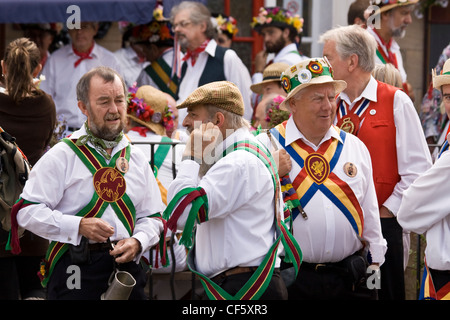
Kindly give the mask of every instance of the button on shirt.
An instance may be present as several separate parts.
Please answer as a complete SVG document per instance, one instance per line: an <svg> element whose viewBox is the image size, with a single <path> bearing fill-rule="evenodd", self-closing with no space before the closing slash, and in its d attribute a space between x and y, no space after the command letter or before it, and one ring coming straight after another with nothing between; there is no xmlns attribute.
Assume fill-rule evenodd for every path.
<svg viewBox="0 0 450 320"><path fill-rule="evenodd" d="M207 276L212 277L226 270L239 266L259 266L273 244L275 237L274 212L274 187L270 173L262 161L249 152L240 150L232 152L215 163L201 180L198 176L200 165L191 160L186 160L181 163L177 176L170 186L168 192L168 199L172 199L180 190L189 187L201 187L206 191L209 207L209 220L197 226L195 247L196 251L196 266L199 271ZM240 128L215 149L220 154L233 143L247 139L256 141L248 129ZM192 205L188 205L178 222L178 227L182 228ZM278 257L275 266L279 266L280 261Z"/></svg>
<svg viewBox="0 0 450 320"><path fill-rule="evenodd" d="M446 150L429 170L415 180L411 186L403 192L403 198L397 218L401 226L406 230L421 234L426 234L426 243L425 256L428 267L437 270L450 270L450 212L448 192L450 188L450 152Z"/></svg>
<svg viewBox="0 0 450 320"><path fill-rule="evenodd" d="M21 197L29 201L39 203L20 209L18 216L19 225L46 239L77 245L81 239L79 232L79 224L82 217L74 216L89 203L95 191L93 184L92 174L82 161L66 143L60 142L47 152L34 167L23 191ZM163 226L161 220L146 217L164 211L164 205L162 201L158 186L145 156L141 151L132 146L128 172L124 175L126 182L126 193L130 198L136 210L136 220L133 237L139 240L144 252L158 242ZM123 224L119 219L112 207L108 205L101 218L114 227L115 233L110 239L113 241L131 237ZM113 154L117 153L128 145L128 140L124 137L113 150ZM71 138L77 138L86 133L84 126L79 130L74 132Z"/></svg>
<svg viewBox="0 0 450 320"><path fill-rule="evenodd" d="M55 103L57 115L63 115L65 118L69 127L80 128L86 120L86 117L82 114L77 105L76 88L79 79L87 72L93 68L101 65L110 67L121 74L121 69L113 53L95 43L91 55L93 59L84 59L75 69L74 64L79 58L73 51L71 43L54 52L48 60L42 72L47 79L41 82L41 89L51 95Z"/></svg>
<svg viewBox="0 0 450 320"><path fill-rule="evenodd" d="M308 217L307 221L299 214L293 222L293 234L299 244L303 254L303 261L313 263L339 262L362 248L362 244L349 221L338 207L326 196L319 189L312 197L304 208ZM386 241L382 236L378 209L378 205L373 182L371 161L369 153L364 144L353 135L347 134L345 142L339 159L332 172L349 185L360 204L364 214L364 225L362 236L369 244L373 262L383 264L386 250ZM330 128L318 146L309 142L297 128L292 118L287 122L285 144L289 145L300 138L310 147L317 151L322 144L330 139L338 139L342 144L342 140L334 125ZM292 168L289 174L291 181L295 180L302 168L292 157ZM355 177L348 177L344 170L344 165L349 162L353 163L358 171ZM267 146L271 145L266 134L262 134L257 137ZM278 149L284 147L273 137Z"/></svg>
<svg viewBox="0 0 450 320"><path fill-rule="evenodd" d="M386 207L396 215L400 206L402 199L402 194L418 176L431 167L432 163L431 157L420 122L417 112L411 100L401 89L395 92L393 107L396 132L396 142L398 169L400 180L396 185L392 194L382 205ZM371 77L370 81L360 96L351 103L347 94L343 91L339 97L348 105L350 110L362 99L366 98L372 101L377 101L377 91L378 85L375 79ZM370 104L369 107L366 117L370 117ZM364 126L364 120L360 125Z"/></svg>

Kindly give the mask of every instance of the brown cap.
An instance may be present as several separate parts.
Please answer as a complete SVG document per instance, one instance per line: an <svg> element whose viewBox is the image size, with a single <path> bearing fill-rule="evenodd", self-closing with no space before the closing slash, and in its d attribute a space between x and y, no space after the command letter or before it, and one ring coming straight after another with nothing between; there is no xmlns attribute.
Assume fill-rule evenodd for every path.
<svg viewBox="0 0 450 320"><path fill-rule="evenodd" d="M280 62L276 63L273 63L269 65L264 69L263 74L263 78L262 82L251 85L250 89L255 93L260 94L264 93L263 92L263 85L267 83L274 82L278 82L281 86L281 74L290 66L286 63Z"/></svg>
<svg viewBox="0 0 450 320"><path fill-rule="evenodd" d="M227 81L218 81L206 84L198 88L189 95L177 108L180 109L198 105L211 105L236 114L242 116L244 115L244 105L243 98L238 88L234 83Z"/></svg>
<svg viewBox="0 0 450 320"><path fill-rule="evenodd" d="M159 135L165 135L165 129L163 123L163 119L165 115L168 102L166 95L161 91L149 85L144 85L139 87L135 95L137 99L142 99L144 103L144 110L138 110L134 108L129 104L127 116L134 121L148 128L154 132ZM147 107L152 110L150 112L151 116L146 116L145 112Z"/></svg>

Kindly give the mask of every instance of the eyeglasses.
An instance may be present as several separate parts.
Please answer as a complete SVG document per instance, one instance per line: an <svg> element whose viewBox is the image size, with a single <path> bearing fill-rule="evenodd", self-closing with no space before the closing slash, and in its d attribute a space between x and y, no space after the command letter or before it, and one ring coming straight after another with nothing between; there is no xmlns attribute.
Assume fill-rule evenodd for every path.
<svg viewBox="0 0 450 320"><path fill-rule="evenodd" d="M172 31L175 31L177 27L185 28L189 25L193 23L190 21L182 21L180 22L172 25Z"/></svg>

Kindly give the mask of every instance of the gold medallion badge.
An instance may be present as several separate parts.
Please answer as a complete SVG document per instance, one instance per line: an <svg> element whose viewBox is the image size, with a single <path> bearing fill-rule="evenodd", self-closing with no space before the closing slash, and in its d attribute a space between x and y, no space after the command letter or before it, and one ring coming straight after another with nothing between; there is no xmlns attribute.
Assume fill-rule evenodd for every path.
<svg viewBox="0 0 450 320"><path fill-rule="evenodd" d="M309 176L313 179L316 184L322 184L327 178L330 173L330 167L328 161L320 154L316 153L312 153L306 158L305 163L305 168Z"/></svg>
<svg viewBox="0 0 450 320"><path fill-rule="evenodd" d="M351 177L355 177L357 174L357 168L353 163L349 162L347 162L344 166L344 171L347 176Z"/></svg>
<svg viewBox="0 0 450 320"><path fill-rule="evenodd" d="M339 121L338 125L340 129L348 133L354 134L358 131L360 122L360 121L357 115L352 114L342 118L341 121Z"/></svg>
<svg viewBox="0 0 450 320"><path fill-rule="evenodd" d="M127 172L129 168L129 164L126 158L124 157L119 157L116 161L116 167L120 172L125 173Z"/></svg>
<svg viewBox="0 0 450 320"><path fill-rule="evenodd" d="M125 194L126 188L126 182L123 176L117 169L108 167L103 167L94 174L93 179L94 188L99 197L103 200L107 202L115 202L121 198Z"/></svg>

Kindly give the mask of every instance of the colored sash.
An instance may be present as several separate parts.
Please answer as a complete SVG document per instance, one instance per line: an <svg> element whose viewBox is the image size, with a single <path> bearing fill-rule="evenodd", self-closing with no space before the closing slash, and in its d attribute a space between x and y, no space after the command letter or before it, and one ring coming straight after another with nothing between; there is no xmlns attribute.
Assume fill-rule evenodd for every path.
<svg viewBox="0 0 450 320"><path fill-rule="evenodd" d="M338 140L333 138L323 143L317 151L308 146L300 139L286 146L285 142L286 128L287 120L281 124L271 129L272 134L286 150L291 157L301 167L301 171L294 180L292 184L297 193L302 207L305 208L311 198L315 195L317 191L321 191L326 197L336 205L345 216L358 236L362 238L364 220L362 209L355 195L349 185L332 172L340 157L345 142L346 134L343 130L336 128L339 132L343 143ZM298 215L298 211L293 210L292 215L294 220Z"/></svg>
<svg viewBox="0 0 450 320"><path fill-rule="evenodd" d="M430 271L425 260L425 263L422 281L421 288L419 296L419 300L450 300L450 281L436 292L434 284L431 275Z"/></svg>
<svg viewBox="0 0 450 320"><path fill-rule="evenodd" d="M119 157L125 157L128 162L130 158L130 145L115 154L109 164L93 149L87 145L77 146L75 140L65 138L61 140L66 143L78 156L94 176L94 187L96 191L88 204L80 211L75 215L87 218L96 217L101 217L108 206L111 205L116 214L127 230L130 235L132 235L135 223L135 208L131 200L125 192L125 185L115 183L116 179L125 182L121 178L124 174L114 168L116 161ZM59 259L68 249L68 244L52 240L47 251L45 259L41 264L40 275L42 285L45 287L56 264ZM98 180L95 177L101 173ZM115 189L111 188L113 185Z"/></svg>
<svg viewBox="0 0 450 320"><path fill-rule="evenodd" d="M438 156L439 159L441 157L442 153L448 150L449 150L449 142L446 140L442 146Z"/></svg>
<svg viewBox="0 0 450 320"><path fill-rule="evenodd" d="M348 110L348 108L344 100L340 100L339 106L337 114L337 127L346 132L352 134L357 135L361 124L365 116L369 106L370 100L366 99L362 99L358 106L355 106L352 110Z"/></svg>
<svg viewBox="0 0 450 320"><path fill-rule="evenodd" d="M169 229L175 230L177 221L180 216L188 204L192 202L192 207L187 220L180 243L186 245L190 245L187 262L189 269L199 277L207 295L212 300L258 300L267 288L271 280L276 260L278 246L281 241L284 246L286 255L285 261L293 263L297 275L302 259L302 255L301 250L297 242L280 218L277 212L275 212L275 221L277 238L269 250L261 264L242 288L233 296L228 293L213 281L195 269L195 251L192 230L196 219L199 224L208 220L208 210L206 192L200 188L188 188L180 191L169 204L168 208L164 213L164 217L168 221L167 225ZM258 144L248 141L241 141L232 145L223 152L222 156L225 156L231 152L238 150L243 150L251 153L263 162L271 175L276 196L278 193L278 175L275 163L268 150L262 149ZM172 215L171 214L179 200L186 195L184 199L177 207ZM189 235L185 234L187 231ZM182 239L186 236L185 240Z"/></svg>
<svg viewBox="0 0 450 320"><path fill-rule="evenodd" d="M172 71L169 65L165 62L162 57L152 63L144 69L146 72L153 80L157 85L161 91L170 94L176 101L178 98L177 94L178 88L178 78L175 76L171 77L171 73Z"/></svg>

